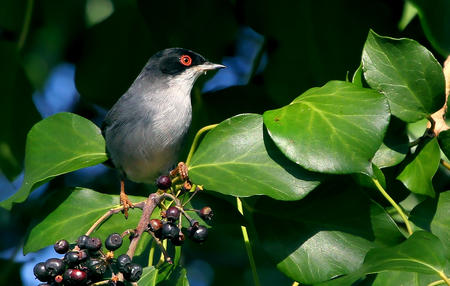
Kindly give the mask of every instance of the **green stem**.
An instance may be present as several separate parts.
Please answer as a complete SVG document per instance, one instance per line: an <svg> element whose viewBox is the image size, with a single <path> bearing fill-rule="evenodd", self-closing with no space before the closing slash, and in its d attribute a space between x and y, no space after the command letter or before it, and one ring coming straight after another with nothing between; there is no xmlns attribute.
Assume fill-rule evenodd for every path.
<svg viewBox="0 0 450 286"><path fill-rule="evenodd" d="M19 52L23 47L25 43L28 33L31 21L33 8L34 2L34 0L28 0L27 3L24 20L22 28L18 42L18 47L17 45Z"/></svg>
<svg viewBox="0 0 450 286"><path fill-rule="evenodd" d="M397 211L403 220L405 224L409 235L411 235L413 232L410 224L408 218L401 208L389 195L384 189L376 178L372 178L373 181L376 186L381 193L391 204Z"/></svg>
<svg viewBox="0 0 450 286"><path fill-rule="evenodd" d="M153 264L154 255L156 246L156 242L153 240L152 239L152 244L149 254L148 262L148 266L152 266Z"/></svg>
<svg viewBox="0 0 450 286"><path fill-rule="evenodd" d="M185 163L188 167L194 152L197 147L200 136L207 131L208 131L216 127L219 124L212 124L214 125L209 125L202 128L197 132L194 138L194 140L192 144L187 158Z"/></svg>
<svg viewBox="0 0 450 286"><path fill-rule="evenodd" d="M251 246L248 235L246 227L242 225L241 228L246 249L247 254L249 259L253 277L254 283L256 286L260 286L260 283L256 268L255 260L254 259ZM237 197L236 196L238 212L239 211L243 216L243 209L241 200Z"/></svg>
<svg viewBox="0 0 450 286"><path fill-rule="evenodd" d="M445 281L443 280L437 280L439 281L435 281L433 282L428 284L427 286L433 286L445 284Z"/></svg>
<svg viewBox="0 0 450 286"><path fill-rule="evenodd" d="M439 275L445 283L449 286L450 286L450 280L445 274L443 271L441 271L437 273L439 274Z"/></svg>

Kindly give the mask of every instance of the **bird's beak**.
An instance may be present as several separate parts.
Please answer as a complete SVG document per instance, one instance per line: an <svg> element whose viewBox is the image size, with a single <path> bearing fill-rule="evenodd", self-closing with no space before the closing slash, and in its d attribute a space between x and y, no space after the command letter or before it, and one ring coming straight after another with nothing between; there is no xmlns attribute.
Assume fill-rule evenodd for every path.
<svg viewBox="0 0 450 286"><path fill-rule="evenodd" d="M204 71L205 72L209 70L214 70L219 69L226 68L226 66L219 64L213 63L206 61L208 62L206 62L202 64L197 66L197 67L200 71Z"/></svg>

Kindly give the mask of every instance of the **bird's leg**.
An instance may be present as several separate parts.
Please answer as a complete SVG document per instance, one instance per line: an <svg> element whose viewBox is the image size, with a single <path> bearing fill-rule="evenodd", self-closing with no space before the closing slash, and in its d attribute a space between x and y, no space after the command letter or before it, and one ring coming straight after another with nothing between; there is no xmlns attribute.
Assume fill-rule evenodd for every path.
<svg viewBox="0 0 450 286"><path fill-rule="evenodd" d="M123 211L125 218L128 218L128 209L131 208L129 207L134 208L134 206L132 202L129 199L126 193L125 192L125 187L124 180L121 180L120 183L121 188L120 191L120 203L123 207Z"/></svg>
<svg viewBox="0 0 450 286"><path fill-rule="evenodd" d="M189 179L188 174L188 169L187 165L183 162L179 162L176 168L171 171L170 170L170 175L173 177L179 174L182 181L185 181Z"/></svg>

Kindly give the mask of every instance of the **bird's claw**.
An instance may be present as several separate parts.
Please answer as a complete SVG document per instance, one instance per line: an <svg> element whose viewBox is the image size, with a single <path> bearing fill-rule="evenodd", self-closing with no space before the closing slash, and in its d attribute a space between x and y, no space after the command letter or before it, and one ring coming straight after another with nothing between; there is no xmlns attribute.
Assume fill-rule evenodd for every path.
<svg viewBox="0 0 450 286"><path fill-rule="evenodd" d="M134 207L133 203L129 200L128 196L124 193L121 193L120 196L120 205L124 206L123 207L122 213L123 212L126 219L128 218L128 212L129 208L134 208Z"/></svg>
<svg viewBox="0 0 450 286"><path fill-rule="evenodd" d="M185 181L189 179L188 174L188 169L187 165L183 162L179 162L176 168L171 171L170 172L170 176L174 177L178 175L179 175L182 181Z"/></svg>

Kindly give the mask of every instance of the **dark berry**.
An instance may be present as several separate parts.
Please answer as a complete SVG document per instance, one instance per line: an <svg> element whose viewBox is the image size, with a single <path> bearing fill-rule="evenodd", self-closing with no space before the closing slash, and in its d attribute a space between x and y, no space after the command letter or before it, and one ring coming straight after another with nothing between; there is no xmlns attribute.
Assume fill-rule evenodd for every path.
<svg viewBox="0 0 450 286"><path fill-rule="evenodd" d="M79 253L76 251L71 251L66 253L63 259L66 264L70 267L71 266L77 265L79 262Z"/></svg>
<svg viewBox="0 0 450 286"><path fill-rule="evenodd" d="M105 246L108 250L113 251L121 247L123 240L120 234L116 233L113 233L108 236L105 242Z"/></svg>
<svg viewBox="0 0 450 286"><path fill-rule="evenodd" d="M50 276L54 277L55 276L64 273L65 267L65 265L62 259L53 258L49 258L45 263L45 267Z"/></svg>
<svg viewBox="0 0 450 286"><path fill-rule="evenodd" d="M78 260L80 263L85 261L89 256L87 250L82 250L78 252Z"/></svg>
<svg viewBox="0 0 450 286"><path fill-rule="evenodd" d="M93 252L100 250L102 246L102 243L100 239L98 238L89 238L86 242L86 249Z"/></svg>
<svg viewBox="0 0 450 286"><path fill-rule="evenodd" d="M140 279L143 270L141 265L135 263L131 263L128 267L129 271L124 273L124 277L127 281L134 282L138 281Z"/></svg>
<svg viewBox="0 0 450 286"><path fill-rule="evenodd" d="M209 206L205 206L207 207L203 207L199 212L200 217L205 220L207 221L211 220L214 214L212 210Z"/></svg>
<svg viewBox="0 0 450 286"><path fill-rule="evenodd" d="M170 188L172 183L170 177L168 176L163 176L165 175L161 176L157 179L157 185L158 189L165 190Z"/></svg>
<svg viewBox="0 0 450 286"><path fill-rule="evenodd" d="M148 226L149 228L152 232L156 232L162 228L162 224L163 225L161 220L157 219L151 219Z"/></svg>
<svg viewBox="0 0 450 286"><path fill-rule="evenodd" d="M77 269L72 269L72 270L70 273L70 279L78 284L82 284L87 278L87 273L84 271Z"/></svg>
<svg viewBox="0 0 450 286"><path fill-rule="evenodd" d="M57 275L54 280L55 280L56 283L61 283L63 280L63 276L61 275Z"/></svg>
<svg viewBox="0 0 450 286"><path fill-rule="evenodd" d="M77 240L77 246L81 249L85 249L86 247L87 241L89 240L89 236L85 235L80 236Z"/></svg>
<svg viewBox="0 0 450 286"><path fill-rule="evenodd" d="M173 206L171 207L169 207L166 211L166 218L169 220L173 222L177 220L179 220L178 219L180 215L180 211L177 207Z"/></svg>
<svg viewBox="0 0 450 286"><path fill-rule="evenodd" d="M37 279L43 282L49 281L50 275L45 266L45 264L44 262L40 262L36 264L33 269L33 272Z"/></svg>
<svg viewBox="0 0 450 286"><path fill-rule="evenodd" d="M86 263L86 267L88 268L90 274L94 275L95 276L103 276L103 275L106 271L107 266L105 262L103 260L99 259L91 259Z"/></svg>
<svg viewBox="0 0 450 286"><path fill-rule="evenodd" d="M74 269L68 268L70 269L66 269L63 275L63 280L66 281L70 281L71 279L70 277L73 270Z"/></svg>
<svg viewBox="0 0 450 286"><path fill-rule="evenodd" d="M190 233L190 237L193 241L198 242L200 243L205 241L207 238L208 234L208 230L205 226L199 225L197 226L192 228L191 232Z"/></svg>
<svg viewBox="0 0 450 286"><path fill-rule="evenodd" d="M66 253L69 249L69 244L67 240L59 240L54 244L54 248L57 253L62 254Z"/></svg>
<svg viewBox="0 0 450 286"><path fill-rule="evenodd" d="M178 233L180 234L175 237L171 239L172 244L176 245L174 246L179 246L183 244L185 239L185 237L183 233Z"/></svg>
<svg viewBox="0 0 450 286"><path fill-rule="evenodd" d="M161 235L162 234L162 239L171 239L179 235L180 230L179 229L175 224L169 223L168 223L163 224Z"/></svg>
<svg viewBox="0 0 450 286"><path fill-rule="evenodd" d="M128 271L127 267L126 266L131 263L132 260L131 259L127 254L121 254L117 259L117 267L119 271L123 273Z"/></svg>

